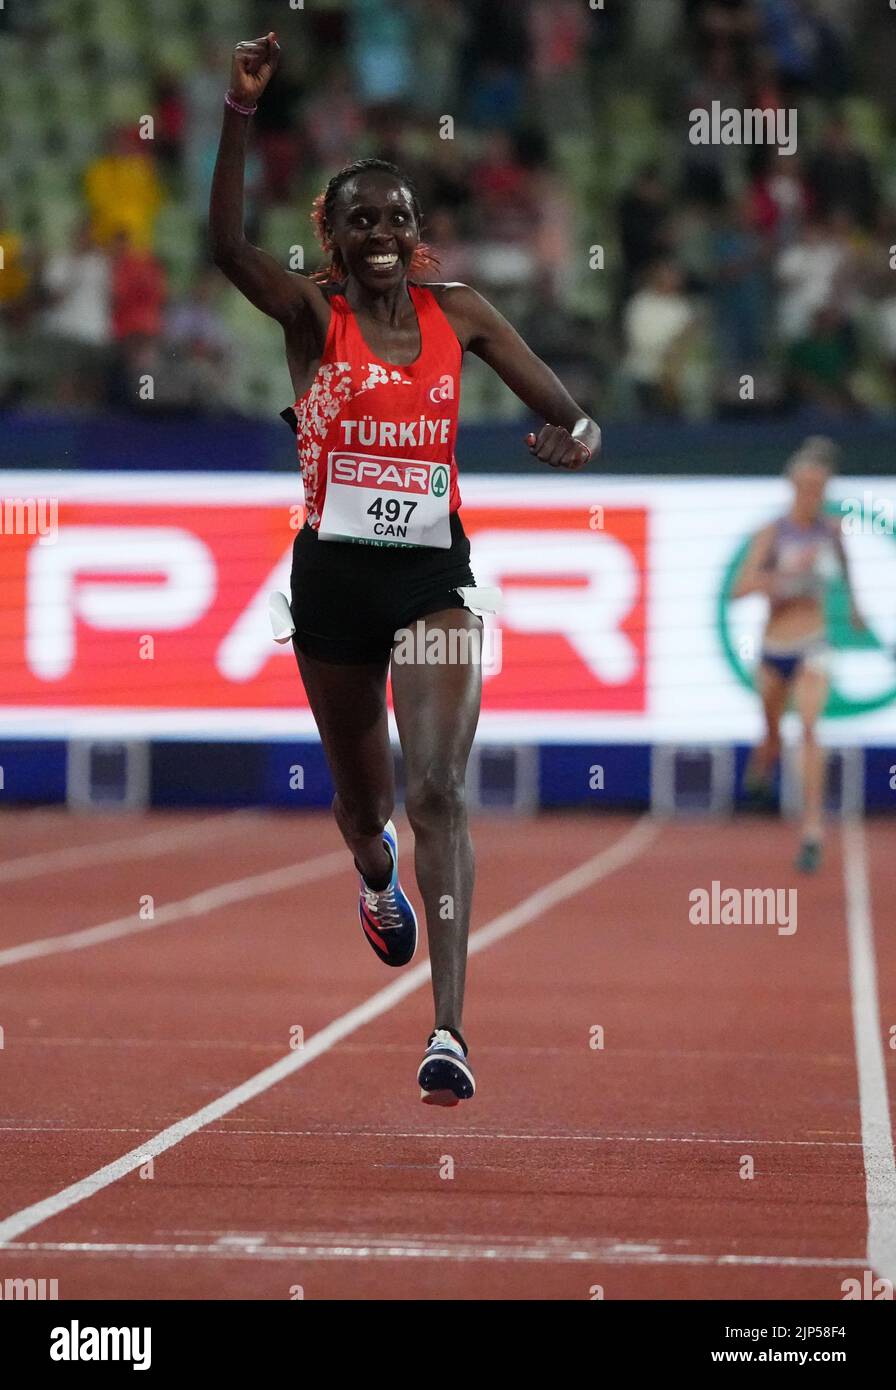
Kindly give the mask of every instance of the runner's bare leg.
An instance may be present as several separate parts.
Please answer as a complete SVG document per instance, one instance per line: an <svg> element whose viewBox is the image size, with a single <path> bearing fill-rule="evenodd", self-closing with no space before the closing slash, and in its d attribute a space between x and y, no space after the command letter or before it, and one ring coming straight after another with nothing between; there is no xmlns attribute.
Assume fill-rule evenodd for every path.
<svg viewBox="0 0 896 1390"><path fill-rule="evenodd" d="M823 808L826 756L817 734L817 722L824 708L828 693L828 679L824 672L804 667L797 677L794 688L794 703L802 723L801 773L803 812L803 840L821 841L823 834Z"/></svg>
<svg viewBox="0 0 896 1390"><path fill-rule="evenodd" d="M392 863L382 839L382 830L393 811L395 791L393 757L389 740L386 695L388 657L378 663L343 665L321 661L303 654L293 643L299 668L320 735L335 790L333 811L341 833L364 877L374 884L388 881Z"/></svg>
<svg viewBox="0 0 896 1390"><path fill-rule="evenodd" d="M474 652L475 659L437 664L392 662L393 703L404 757L407 813L414 832L416 878L424 902L431 963L436 1027L461 1029L469 926L474 882L474 855L468 828L465 800L466 767L479 716L481 693L481 620L467 611L455 608L421 618L424 634L437 630L444 631L446 654L451 654L450 632L456 630L455 653Z"/></svg>

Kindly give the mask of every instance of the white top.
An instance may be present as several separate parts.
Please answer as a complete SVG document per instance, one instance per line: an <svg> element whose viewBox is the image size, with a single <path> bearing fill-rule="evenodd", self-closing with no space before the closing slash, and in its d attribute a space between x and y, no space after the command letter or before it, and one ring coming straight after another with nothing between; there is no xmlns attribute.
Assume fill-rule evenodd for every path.
<svg viewBox="0 0 896 1390"><path fill-rule="evenodd" d="M63 253L50 258L45 269L44 282L47 289L62 296L43 314L43 326L46 332L87 344L103 345L110 341L111 333L110 310L110 271L107 257L97 249L79 253Z"/></svg>
<svg viewBox="0 0 896 1390"><path fill-rule="evenodd" d="M779 325L782 336L789 341L794 341L809 332L815 312L830 302L833 296L837 277L845 260L845 251L837 243L828 241L810 245L795 245L782 252L778 259L776 269L781 287L779 306Z"/></svg>
<svg viewBox="0 0 896 1390"><path fill-rule="evenodd" d="M662 294L650 289L644 289L634 295L627 306L625 313L625 330L628 349L626 368L634 379L645 382L656 382L661 377L668 351L685 330L695 321L695 311L686 297L676 294Z"/></svg>

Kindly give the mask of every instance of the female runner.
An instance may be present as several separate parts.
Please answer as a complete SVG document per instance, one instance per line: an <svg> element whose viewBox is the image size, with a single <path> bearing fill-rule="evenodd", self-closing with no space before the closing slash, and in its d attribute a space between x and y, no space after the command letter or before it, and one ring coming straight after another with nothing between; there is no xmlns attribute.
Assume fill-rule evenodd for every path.
<svg viewBox="0 0 896 1390"><path fill-rule="evenodd" d="M770 608L760 656L757 687L763 706L767 734L751 756L745 780L748 791L764 802L772 800L771 782L780 751L780 723L791 695L802 726L800 773L802 796L802 841L795 866L805 872L814 872L820 864L822 850L825 755L817 735L817 724L826 704L829 687L824 601L826 585L840 573L849 590L852 625L863 627L854 598L844 546L837 518L824 515L825 490L838 461L836 444L821 436L807 438L785 469L794 490L789 512L757 532L732 591L733 599L757 592L768 596Z"/></svg>
<svg viewBox="0 0 896 1390"><path fill-rule="evenodd" d="M360 875L359 915L369 943L386 965L401 966L413 957L417 938L416 916L398 881L397 835L393 823L394 771L388 735L386 685L391 663L393 703L406 769L406 811L414 833L416 878L425 906L435 1010L434 1027L417 1074L424 1102L451 1105L474 1094L474 1080L461 1022L474 869L464 801L465 769L480 710L481 672L476 660L437 664L391 660L396 631L413 628L455 650L482 629L468 590L475 587L462 523L454 453L461 361L465 350L479 355L546 425L526 440L532 454L550 466L580 470L600 447L600 430L497 311L465 284L419 284L415 277L435 263L420 242L421 211L412 186L394 167L377 160L361 160L337 173L315 205L317 231L331 259L323 283L289 271L245 239L243 228L244 161L249 120L280 59L275 33L236 47L210 206L210 243L215 262L250 302L283 325L288 365L296 394L295 417L307 519L294 544L291 607L296 658L334 783L333 813Z"/></svg>

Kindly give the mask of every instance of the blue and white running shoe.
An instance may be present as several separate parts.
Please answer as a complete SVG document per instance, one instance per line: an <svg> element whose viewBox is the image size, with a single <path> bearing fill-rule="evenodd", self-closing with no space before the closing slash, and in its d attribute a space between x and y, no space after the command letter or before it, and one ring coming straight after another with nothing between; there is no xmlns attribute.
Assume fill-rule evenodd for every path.
<svg viewBox="0 0 896 1390"><path fill-rule="evenodd" d="M467 1047L460 1035L446 1029L436 1029L429 1038L426 1052L418 1070L417 1078L421 1088L421 1101L429 1105L454 1106L462 1100L471 1098L475 1092L475 1081L467 1057Z"/></svg>
<svg viewBox="0 0 896 1390"><path fill-rule="evenodd" d="M381 891L373 890L360 878L359 915L365 936L378 957L389 966L398 967L407 964L415 954L418 936L417 920L413 907L399 884L397 834L394 824L390 819L383 830L383 839L392 861L392 874L389 884Z"/></svg>

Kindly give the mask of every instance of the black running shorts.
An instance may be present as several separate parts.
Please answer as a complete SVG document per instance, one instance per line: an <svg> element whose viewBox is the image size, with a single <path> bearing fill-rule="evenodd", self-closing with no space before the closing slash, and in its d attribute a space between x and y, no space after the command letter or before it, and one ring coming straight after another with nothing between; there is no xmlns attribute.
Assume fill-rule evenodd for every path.
<svg viewBox="0 0 896 1390"><path fill-rule="evenodd" d="M296 626L295 643L303 653L320 660L347 665L387 661L392 649L395 633L429 614L446 609L465 607L456 587L476 585L470 566L470 546L457 511L450 515L451 548L385 546L337 541L321 541L313 528L305 524L294 540L291 580L291 611Z"/></svg>

